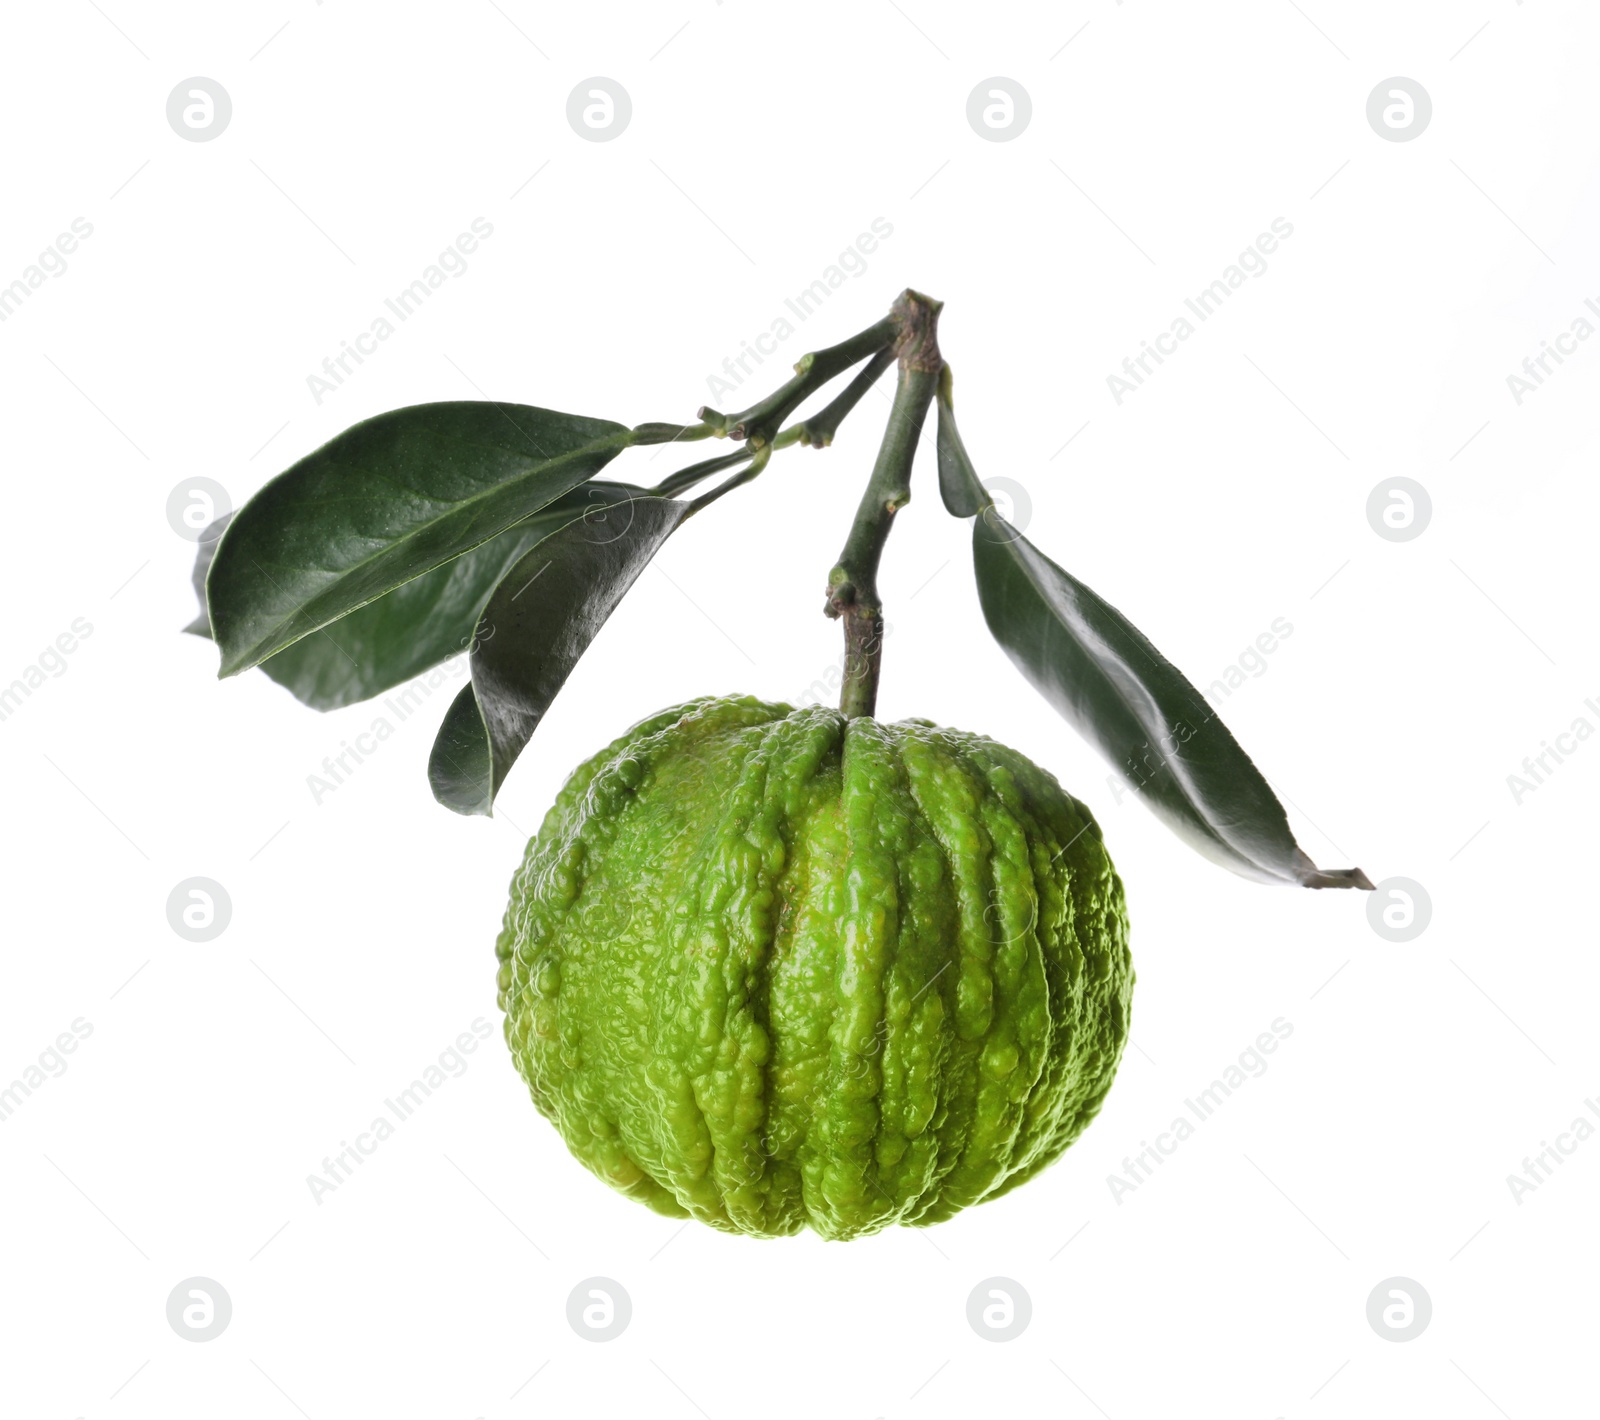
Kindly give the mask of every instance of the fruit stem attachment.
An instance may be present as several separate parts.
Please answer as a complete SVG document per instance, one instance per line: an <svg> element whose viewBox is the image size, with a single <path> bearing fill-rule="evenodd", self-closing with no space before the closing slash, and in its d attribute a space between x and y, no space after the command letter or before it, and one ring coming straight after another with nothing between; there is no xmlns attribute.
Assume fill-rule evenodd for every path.
<svg viewBox="0 0 1600 1420"><path fill-rule="evenodd" d="M942 303L908 289L896 300L889 317L895 330L891 349L898 364L897 386L877 459L842 552L829 577L825 614L843 622L846 653L839 708L848 719L874 715L881 665L883 618L876 577L882 554L896 512L910 501L909 478L924 419L937 387L942 362L937 341L937 322Z"/></svg>

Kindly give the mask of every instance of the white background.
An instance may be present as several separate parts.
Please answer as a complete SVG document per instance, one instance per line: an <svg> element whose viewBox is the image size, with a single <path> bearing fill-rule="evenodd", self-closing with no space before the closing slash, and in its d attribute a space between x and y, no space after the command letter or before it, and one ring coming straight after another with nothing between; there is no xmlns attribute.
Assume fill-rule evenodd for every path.
<svg viewBox="0 0 1600 1420"><path fill-rule="evenodd" d="M7 7L3 283L81 216L94 233L0 328L7 503L0 683L10 683L80 616L94 631L1 726L7 931L0 985L0 1084L22 1072L78 1017L93 1033L0 1127L2 1411L30 1417L509 1417L554 1414L937 1416L1527 1416L1593 1413L1596 1140L1518 1202L1506 1180L1598 1097L1592 876L1595 739L1517 803L1506 777L1600 698L1593 634L1594 341L1517 404L1505 379L1600 297L1600 16L1576 3L1352 4L755 4L148 4ZM982 627L961 525L940 509L929 451L883 569L890 635L880 710L987 732L1046 765L1094 808L1128 889L1139 980L1129 1054L1102 1116L1059 1164L1024 1189L939 1227L844 1243L744 1240L658 1218L591 1179L533 1108L499 1041L492 948L512 868L566 771L639 717L704 692L800 697L840 653L820 602L887 405L871 396L828 453L796 449L669 544L583 660L486 822L436 807L424 766L451 684L318 805L306 778L375 717L370 705L319 718L259 674L217 683L213 646L189 636L191 546L168 529L168 493L204 475L238 500L356 419L409 402L489 396L628 421L690 418L719 368L880 217L894 233L782 350L786 360L869 325L906 284L939 296L966 440L981 471L1026 489L1032 539L1120 607L1204 687L1282 616L1294 630L1222 707L1319 862L1422 883L1433 920L1408 944L1375 933L1362 894L1263 889L1203 862L1163 831L1017 675ZM306 380L477 217L494 225L467 268L320 405ZM1120 405L1105 380L1278 217L1294 226L1268 266ZM480 1016L495 1036L338 1191L314 1203L305 1180ZM1151 1178L1118 1203L1106 1181L1279 1016L1294 1034ZM192 75L226 87L234 116L213 142L182 142L164 116L168 92ZM583 142L565 119L568 93L592 75L624 86L634 117L615 142ZM1434 117L1414 142L1385 142L1366 122L1367 94L1392 75L1424 85ZM1386 542L1367 523L1368 493L1401 474L1430 491L1433 520L1414 541ZM1033 120L1013 142L983 142L965 118L969 92L993 75L1027 89ZM233 920L206 945L168 927L167 894L192 875L225 885ZM632 1324L604 1345L568 1326L567 1294L595 1275L627 1289ZM166 1296L195 1275L227 1290L232 1324L206 1345L175 1335ZM998 1345L968 1326L968 1292L999 1275L1032 1297L1028 1330ZM1428 1330L1398 1344L1368 1325L1368 1293L1401 1275L1432 1297ZM647 483L674 464L641 449L611 467ZM752 399L782 379L777 357L746 385Z"/></svg>

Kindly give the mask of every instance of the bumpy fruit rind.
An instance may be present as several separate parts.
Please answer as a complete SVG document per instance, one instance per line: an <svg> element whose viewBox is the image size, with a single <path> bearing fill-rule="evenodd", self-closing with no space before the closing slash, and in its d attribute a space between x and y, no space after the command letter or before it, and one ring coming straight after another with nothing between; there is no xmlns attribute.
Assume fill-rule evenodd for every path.
<svg viewBox="0 0 1600 1420"><path fill-rule="evenodd" d="M1056 1159L1098 1113L1126 1042L1133 980L1123 891L1090 812L1025 757L982 737L911 720L892 724L740 698L698 700L651 716L580 767L563 788L516 875L497 950L506 1039L534 1100L580 1161L606 1182L662 1213L760 1237L811 1229L828 1238L860 1237L892 1224L928 1225L1012 1189Z"/></svg>

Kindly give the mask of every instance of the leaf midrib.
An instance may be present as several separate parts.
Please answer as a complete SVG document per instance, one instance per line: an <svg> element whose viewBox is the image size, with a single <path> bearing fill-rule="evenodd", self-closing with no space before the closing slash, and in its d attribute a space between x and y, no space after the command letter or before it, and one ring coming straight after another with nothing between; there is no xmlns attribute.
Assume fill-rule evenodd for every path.
<svg viewBox="0 0 1600 1420"><path fill-rule="evenodd" d="M618 433L598 439L566 453L533 465L511 479L490 486L451 505L447 512L415 527L398 540L344 568L337 574L341 580L395 552L428 528L435 526L461 509L465 509L519 484L537 474L555 469L615 444L618 453L632 441L632 430L619 425ZM328 594L322 591L288 615L275 620L269 633L256 639L249 648L234 656L223 654L219 678L241 673L259 664L269 656L348 613L359 609L396 588L391 587L301 631L297 636L263 653L261 648L270 644L278 632L294 623L296 617L311 614L307 611ZM540 509L527 509L502 528L494 530L452 557L469 551ZM394 585L404 585L452 559L447 557ZM236 523L230 523L218 543L217 554L221 554ZM211 572L207 572L208 602ZM218 565L214 557L211 571Z"/></svg>
<svg viewBox="0 0 1600 1420"><path fill-rule="evenodd" d="M1187 785L1174 773L1172 780L1179 790L1183 802L1187 804L1209 837L1227 854L1259 872L1271 873L1276 880L1293 881L1263 864L1257 862L1227 838L1200 804L1192 797ZM1117 701L1137 725L1144 726L1137 710L1123 689L1114 678L1106 674L1096 661L1096 667L1103 681L1111 690ZM1005 552L1026 579L1033 580L1020 556L1011 550L1023 537L1019 531L1016 538L1007 541ZM1038 556L1045 557L1033 549Z"/></svg>

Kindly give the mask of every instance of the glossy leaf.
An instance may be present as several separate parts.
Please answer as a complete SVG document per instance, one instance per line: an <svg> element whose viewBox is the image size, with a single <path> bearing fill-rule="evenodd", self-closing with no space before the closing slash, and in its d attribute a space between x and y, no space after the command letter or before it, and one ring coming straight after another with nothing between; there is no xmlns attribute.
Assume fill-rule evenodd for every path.
<svg viewBox="0 0 1600 1420"><path fill-rule="evenodd" d="M594 475L634 438L619 424L525 406L480 402L452 402L413 406L381 414L351 427L277 477L237 512L221 539L206 584L212 630L222 652L221 676L238 674L318 629L494 537Z"/></svg>
<svg viewBox="0 0 1600 1420"><path fill-rule="evenodd" d="M206 594L206 581L220 537L233 515L231 510L215 520L204 529L197 543L196 559L192 572L192 584L199 606L199 612L195 619L183 628L184 632L208 639L212 637Z"/></svg>
<svg viewBox="0 0 1600 1420"><path fill-rule="evenodd" d="M974 522L974 559L982 607L990 629L1015 664L1053 706L1124 775L1159 818L1201 853L1249 879L1317 887L1372 887L1360 869L1321 871L1295 843L1283 808L1259 771L1199 692L1121 613L1035 548L991 507Z"/></svg>
<svg viewBox="0 0 1600 1420"><path fill-rule="evenodd" d="M492 813L492 766L488 732L478 705L473 685L470 680L460 691L448 710L437 734L430 756L428 770L430 785L437 801L461 815L488 815Z"/></svg>
<svg viewBox="0 0 1600 1420"><path fill-rule="evenodd" d="M599 527L583 518L569 523L525 554L498 585L478 621L471 658L472 680L452 705L436 739L429 767L430 782L438 801L462 814L487 814L507 774L585 650L656 551L689 514L689 503L647 495L617 506L613 520Z"/></svg>
<svg viewBox="0 0 1600 1420"><path fill-rule="evenodd" d="M957 517L972 517L992 501L982 486L965 448L954 419L950 369L947 365L942 368L937 400L938 418L936 445L941 497L948 512Z"/></svg>
<svg viewBox="0 0 1600 1420"><path fill-rule="evenodd" d="M381 694L455 655L467 655L478 619L493 589L523 554L576 517L587 517L595 528L604 525L613 507L643 493L639 488L616 483L590 482L573 489L539 511L463 555L437 567L292 644L261 663L260 669L313 709L328 711Z"/></svg>

